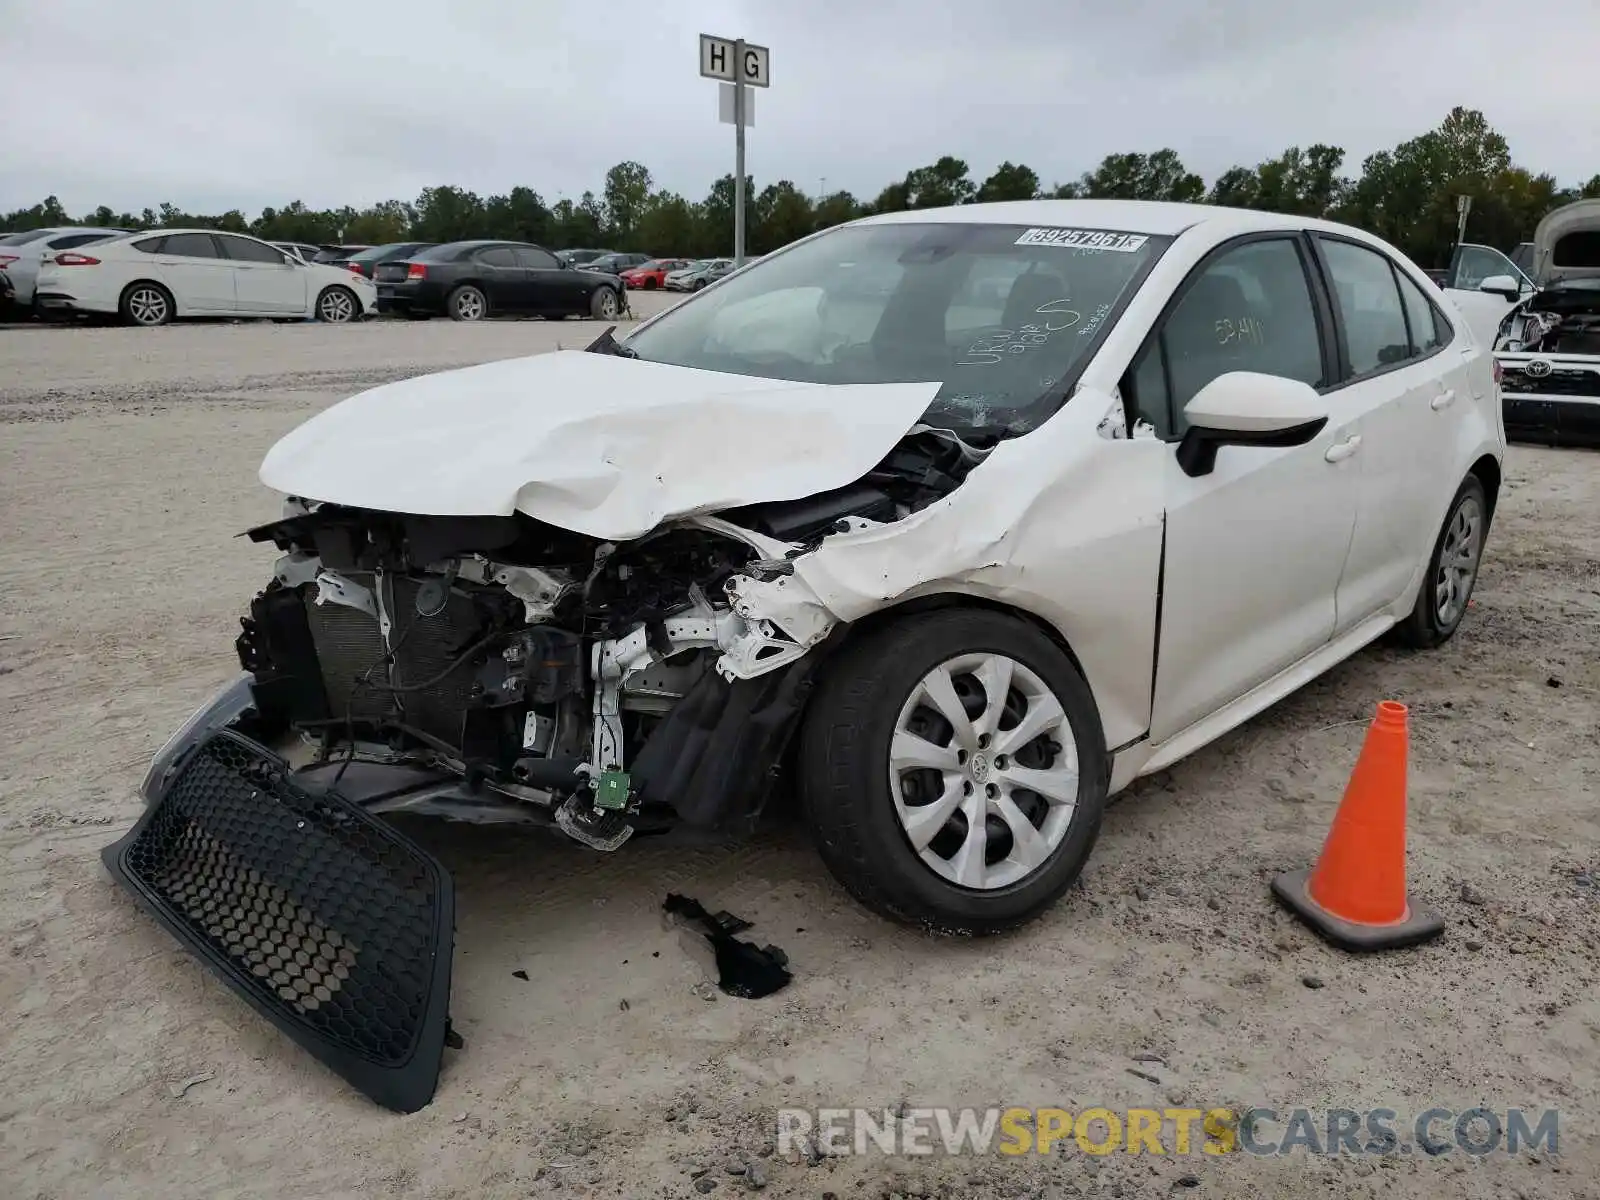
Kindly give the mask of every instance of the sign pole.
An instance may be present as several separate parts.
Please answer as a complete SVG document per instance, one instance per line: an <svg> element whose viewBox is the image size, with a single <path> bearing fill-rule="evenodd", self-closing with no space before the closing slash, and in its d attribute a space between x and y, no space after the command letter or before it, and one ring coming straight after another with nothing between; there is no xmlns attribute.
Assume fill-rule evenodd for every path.
<svg viewBox="0 0 1600 1200"><path fill-rule="evenodd" d="M744 76L745 42L741 38L736 42L734 57L733 99L736 136L736 142L734 251L736 269L744 267L745 259L745 107Z"/></svg>

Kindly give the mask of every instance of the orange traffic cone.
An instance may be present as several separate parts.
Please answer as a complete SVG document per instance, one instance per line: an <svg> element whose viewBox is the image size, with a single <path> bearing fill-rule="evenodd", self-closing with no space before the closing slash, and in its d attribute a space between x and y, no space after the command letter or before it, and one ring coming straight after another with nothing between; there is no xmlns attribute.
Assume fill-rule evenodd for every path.
<svg viewBox="0 0 1600 1200"><path fill-rule="evenodd" d="M1410 901L1406 892L1407 709L1402 703L1382 701L1374 719L1315 868L1276 876L1271 885L1276 897L1328 941L1347 950L1363 951L1415 945L1441 934L1444 924L1436 915Z"/></svg>

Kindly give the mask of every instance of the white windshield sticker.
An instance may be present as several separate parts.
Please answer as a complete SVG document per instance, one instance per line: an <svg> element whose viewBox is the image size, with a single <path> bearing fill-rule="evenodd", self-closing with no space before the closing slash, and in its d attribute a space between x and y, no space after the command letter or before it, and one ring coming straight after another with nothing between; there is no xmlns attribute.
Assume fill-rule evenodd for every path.
<svg viewBox="0 0 1600 1200"><path fill-rule="evenodd" d="M1143 247L1148 240L1146 235L1063 228L1042 228L1036 227L1027 229L1017 240L1015 245L1039 245L1123 252L1134 252Z"/></svg>

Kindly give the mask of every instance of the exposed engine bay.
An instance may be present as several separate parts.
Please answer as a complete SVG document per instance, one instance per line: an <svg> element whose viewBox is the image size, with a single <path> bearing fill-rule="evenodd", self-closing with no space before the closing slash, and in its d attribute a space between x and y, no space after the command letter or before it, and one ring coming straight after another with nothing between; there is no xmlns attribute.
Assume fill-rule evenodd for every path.
<svg viewBox="0 0 1600 1200"><path fill-rule="evenodd" d="M783 628L740 599L740 585L776 580L831 534L896 521L950 493L986 454L946 431L917 427L869 474L850 486L800 500L766 503L670 522L637 539L616 543L554 527L522 514L485 517L410 516L289 498L282 518L248 533L283 550L271 581L253 602L237 642L240 663L250 677L252 731L375 812L406 810L464 820L552 823L586 845L613 850L635 832L660 832L680 823L711 828L754 819L765 805L825 642L841 633L831 618Z"/></svg>
<svg viewBox="0 0 1600 1200"><path fill-rule="evenodd" d="M1555 285L1538 293L1508 316L1501 330L1497 350L1509 353L1532 353L1600 356L1600 288Z"/></svg>

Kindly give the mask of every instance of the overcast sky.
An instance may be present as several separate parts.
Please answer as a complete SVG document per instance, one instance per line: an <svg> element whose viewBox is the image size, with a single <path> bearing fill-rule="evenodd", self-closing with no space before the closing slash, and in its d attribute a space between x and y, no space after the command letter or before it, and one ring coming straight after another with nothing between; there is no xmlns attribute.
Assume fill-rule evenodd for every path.
<svg viewBox="0 0 1600 1200"><path fill-rule="evenodd" d="M1220 170L1319 140L1345 146L1352 174L1363 156L1433 127L1455 103L1483 109L1521 164L1571 183L1600 172L1599 0L1059 0L274 0L0 0L0 210L31 204L54 192L73 213L104 203L131 211L168 200L192 211L255 210L299 197L313 207L413 197L426 185L451 183L488 194L526 183L550 201L600 187L605 170L624 158L645 162L659 184L697 199L733 165L733 128L717 123L717 84L697 77L697 34L740 36L772 48L772 88L758 94L747 163L759 186L785 176L808 192L847 188L866 198L908 169L950 152L965 159L978 179L1006 158L1030 164L1049 183L1076 177L1109 152L1173 147L1210 181Z"/></svg>

